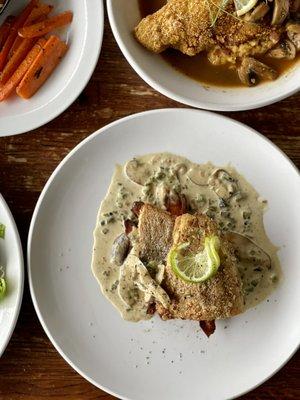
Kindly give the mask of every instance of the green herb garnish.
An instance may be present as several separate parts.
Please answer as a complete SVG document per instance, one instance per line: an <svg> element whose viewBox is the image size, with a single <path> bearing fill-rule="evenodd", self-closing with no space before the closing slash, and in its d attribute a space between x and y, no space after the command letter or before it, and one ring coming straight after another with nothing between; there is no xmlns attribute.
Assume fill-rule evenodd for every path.
<svg viewBox="0 0 300 400"><path fill-rule="evenodd" d="M3 298L6 292L6 282L4 278L0 278L0 299Z"/></svg>

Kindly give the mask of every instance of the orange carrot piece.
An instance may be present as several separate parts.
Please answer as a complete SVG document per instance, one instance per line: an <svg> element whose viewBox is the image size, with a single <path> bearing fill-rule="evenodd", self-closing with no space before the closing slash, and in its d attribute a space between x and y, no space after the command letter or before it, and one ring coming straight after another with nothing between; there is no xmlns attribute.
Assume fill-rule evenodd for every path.
<svg viewBox="0 0 300 400"><path fill-rule="evenodd" d="M7 82L7 83L0 88L0 102L8 98L13 92L17 87L28 70L34 61L37 57L42 51L43 47L47 41L43 38L40 38L17 69L12 76Z"/></svg>
<svg viewBox="0 0 300 400"><path fill-rule="evenodd" d="M31 12L23 26L28 26L32 24L33 23L40 22L46 18L49 13L53 10L53 7L54 6L42 3L36 6ZM20 45L23 39L18 35L16 38L14 43L11 49L9 54L9 58L11 58L12 57L14 53Z"/></svg>
<svg viewBox="0 0 300 400"><path fill-rule="evenodd" d="M0 31L0 52L2 48L7 39L12 25L14 20L14 17L10 16L9 17L8 16L2 25L1 24Z"/></svg>
<svg viewBox="0 0 300 400"><path fill-rule="evenodd" d="M26 20L35 6L37 5L38 0L31 0L30 2L24 9L18 17L17 17L10 30L10 32L0 52L0 71L2 71L8 58L9 52L18 34L18 30L23 27L24 24Z"/></svg>
<svg viewBox="0 0 300 400"><path fill-rule="evenodd" d="M43 36L57 28L64 26L72 22L73 17L73 13L71 11L67 11L49 18L41 22L28 26L19 29L18 33L21 37L28 38L38 37Z"/></svg>
<svg viewBox="0 0 300 400"><path fill-rule="evenodd" d="M43 16L43 17L48 15L53 9L54 7L51 5L43 3L40 3L34 8L29 16L26 21L24 25L24 26L28 26L35 22L38 19Z"/></svg>
<svg viewBox="0 0 300 400"><path fill-rule="evenodd" d="M20 45L13 55L9 60L0 74L0 83L5 84L15 71L21 63L26 57L28 53L36 42L36 39L23 39Z"/></svg>
<svg viewBox="0 0 300 400"><path fill-rule="evenodd" d="M19 96L25 99L27 99L31 97L35 94L48 78L59 63L66 52L68 48L67 44L55 36L51 36L43 47L43 51L40 53L38 55L18 86L16 91Z"/></svg>

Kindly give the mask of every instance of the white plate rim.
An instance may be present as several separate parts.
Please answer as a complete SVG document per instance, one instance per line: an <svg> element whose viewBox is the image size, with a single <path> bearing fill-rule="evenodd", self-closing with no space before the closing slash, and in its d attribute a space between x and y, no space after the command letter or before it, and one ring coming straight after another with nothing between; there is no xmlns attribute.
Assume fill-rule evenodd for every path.
<svg viewBox="0 0 300 400"><path fill-rule="evenodd" d="M122 38L119 34L113 13L112 4L113 0L106 0L108 17L111 28L115 39L125 58L134 70L148 85L158 92L169 98L178 102L192 107L199 108L204 110L232 112L233 111L242 111L251 110L270 105L278 102L299 92L299 88L278 94L278 95L271 99L263 100L243 106L238 105L221 105L213 103L206 103L200 100L198 101L194 101L184 96L176 95L175 93L171 92L155 80L151 78L143 71L127 49L127 47Z"/></svg>
<svg viewBox="0 0 300 400"><path fill-rule="evenodd" d="M19 288L16 299L16 306L14 312L12 321L9 333L4 341L1 349L0 350L0 360L10 340L15 328L19 315L21 307L23 297L24 285L24 260L22 246L19 234L16 223L10 210L2 194L0 194L0 202L5 210L9 217L12 229L16 239L17 250L18 254L17 255L20 261L19 270L20 268L20 283Z"/></svg>
<svg viewBox="0 0 300 400"><path fill-rule="evenodd" d="M37 298L36 298L33 286L31 270L31 256L32 238L35 224L40 208L49 188L56 176L72 156L82 147L96 136L99 135L109 134L109 130L113 127L129 120L152 114L186 112L206 114L228 121L238 126L248 130L249 134L256 136L268 143L273 149L280 153L283 157L300 177L300 173L297 167L285 153L270 140L261 133L246 125L229 117L214 113L210 111L181 108L165 108L161 109L156 109L133 114L119 119L99 129L79 143L59 164L50 176L43 189L39 197L34 210L31 221L28 235L27 250L27 268L30 292L34 307L40 322L44 330L54 347L66 362L80 375L92 384L107 393L123 400L133 400L113 391L103 385L101 385L91 378L72 362L69 357L65 355L63 350L56 342L47 326L46 322L40 311ZM258 382L257 384L246 389L237 395L226 400L233 400L255 389L267 381L276 374L279 370L283 368L294 355L300 347L300 337L299 342L285 360L271 373L266 377Z"/></svg>
<svg viewBox="0 0 300 400"><path fill-rule="evenodd" d="M93 5L86 1L86 7L91 10L90 14L94 16L93 20L89 19L87 26L87 32L84 45L81 56L81 61L78 65L76 70L71 77L67 85L47 104L45 104L34 110L23 115L13 117L13 123L14 127L9 134L4 126L0 126L0 137L11 136L25 133L38 128L48 123L63 113L77 99L88 83L96 67L100 54L103 40L104 26L104 6L102 1L93 2ZM62 95L68 87L71 95L66 98ZM87 37L92 37L89 47ZM59 101L59 103L53 107L53 101ZM88 72L83 74L82 71Z"/></svg>

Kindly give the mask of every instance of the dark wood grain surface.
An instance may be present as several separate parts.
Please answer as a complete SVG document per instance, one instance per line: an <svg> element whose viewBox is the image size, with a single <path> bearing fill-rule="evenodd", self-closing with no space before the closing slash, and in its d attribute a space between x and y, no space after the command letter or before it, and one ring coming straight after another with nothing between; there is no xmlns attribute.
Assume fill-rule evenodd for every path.
<svg viewBox="0 0 300 400"><path fill-rule="evenodd" d="M97 67L89 84L74 104L58 118L41 128L26 134L0 139L0 190L7 201L15 217L22 239L25 253L28 228L34 207L42 189L53 170L71 149L94 131L115 120L136 112L158 108L175 107L184 106L168 99L153 90L140 79L127 63L116 44L106 19L103 48ZM113 397L92 386L74 371L55 350L41 327L32 304L26 279L24 297L19 319L10 343L0 362L0 400L25 400L52 399L59 400L100 399L107 400ZM258 110L226 114L258 130L280 147L299 168L300 164L300 93L276 104ZM241 399L278 400L300 400L300 353L298 352L275 376L258 388L246 395Z"/></svg>

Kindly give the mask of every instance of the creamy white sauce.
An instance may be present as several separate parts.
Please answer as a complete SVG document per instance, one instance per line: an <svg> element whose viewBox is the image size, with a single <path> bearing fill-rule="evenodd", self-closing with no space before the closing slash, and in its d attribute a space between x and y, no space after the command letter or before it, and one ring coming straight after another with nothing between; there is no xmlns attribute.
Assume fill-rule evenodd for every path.
<svg viewBox="0 0 300 400"><path fill-rule="evenodd" d="M192 213L198 211L206 214L217 222L222 232L234 232L241 235L233 234L231 239L237 248L238 268L242 278L245 297L245 309L253 307L270 295L278 283L280 276L280 267L277 255L277 249L268 238L264 230L263 217L267 202L263 200L251 185L231 166L217 167L210 163L204 164L196 164L182 157L167 153L140 156L130 161L124 166L117 165L106 196L100 205L94 237L92 270L100 285L102 292L119 311L124 319L136 321L152 317L147 312L149 302L153 299L167 302L167 296L160 286L163 274L163 265L159 276L152 278L145 267L134 254L130 255L121 267L112 262L111 254L114 241L124 230L123 220L134 218L131 209L133 202L140 200L163 208L167 191L185 194ZM130 234L133 243L137 230Z"/></svg>

